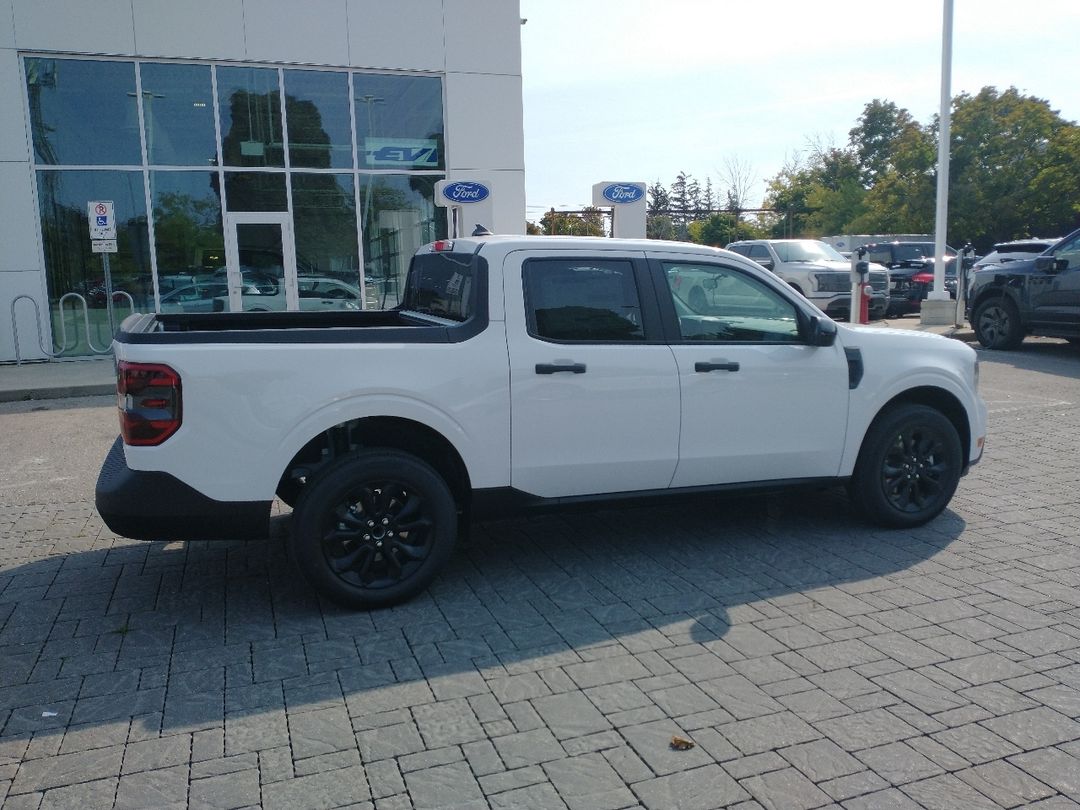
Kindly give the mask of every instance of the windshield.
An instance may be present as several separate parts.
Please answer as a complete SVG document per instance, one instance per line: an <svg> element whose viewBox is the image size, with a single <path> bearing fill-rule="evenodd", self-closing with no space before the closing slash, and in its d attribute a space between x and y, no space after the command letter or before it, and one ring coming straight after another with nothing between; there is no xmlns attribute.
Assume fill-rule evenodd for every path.
<svg viewBox="0 0 1080 810"><path fill-rule="evenodd" d="M935 247L934 243L928 242L920 242L916 243L897 243L895 246L895 261L901 262L912 261L927 258L933 258L935 255ZM956 256L955 251L946 245L945 256Z"/></svg>
<svg viewBox="0 0 1080 810"><path fill-rule="evenodd" d="M835 249L825 243L815 240L799 240L795 241L773 242L772 246L782 262L847 261Z"/></svg>

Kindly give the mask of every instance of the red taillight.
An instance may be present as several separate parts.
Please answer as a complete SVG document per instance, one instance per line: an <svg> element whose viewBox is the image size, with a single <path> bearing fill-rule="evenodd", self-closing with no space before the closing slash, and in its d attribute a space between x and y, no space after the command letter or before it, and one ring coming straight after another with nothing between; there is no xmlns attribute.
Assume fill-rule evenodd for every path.
<svg viewBox="0 0 1080 810"><path fill-rule="evenodd" d="M912 281L916 283L927 284L932 284L934 280L934 274L930 272L922 272L913 274Z"/></svg>
<svg viewBox="0 0 1080 810"><path fill-rule="evenodd" d="M452 251L455 243L451 240L438 240L433 243L433 250L436 252L445 252Z"/></svg>
<svg viewBox="0 0 1080 810"><path fill-rule="evenodd" d="M118 365L117 391L121 433L125 444L139 446L151 446L161 444L178 430L181 424L181 383L179 375L171 368L165 365L121 361Z"/></svg>

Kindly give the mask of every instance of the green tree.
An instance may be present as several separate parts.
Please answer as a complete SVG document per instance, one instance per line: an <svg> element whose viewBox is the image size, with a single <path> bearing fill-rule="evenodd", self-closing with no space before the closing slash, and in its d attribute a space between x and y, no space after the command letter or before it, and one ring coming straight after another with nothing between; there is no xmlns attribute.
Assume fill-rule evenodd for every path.
<svg viewBox="0 0 1080 810"><path fill-rule="evenodd" d="M647 188L647 216L653 216L668 215L670 204L670 195L663 185L658 180Z"/></svg>
<svg viewBox="0 0 1080 810"><path fill-rule="evenodd" d="M853 151L853 157L859 168L861 182L869 189L893 167L893 157L899 141L912 130L919 130L920 126L908 111L887 100L874 99L865 106L856 126L849 131L849 145Z"/></svg>
<svg viewBox="0 0 1080 810"><path fill-rule="evenodd" d="M976 95L960 94L953 102L951 158L949 240L969 239L981 247L1021 234L1039 231L1063 224L1039 221L1036 215L1040 209L1047 210L1046 201L1038 199L1037 193L1041 186L1035 180L1051 166L1051 157L1067 158L1068 150L1061 152L1061 131L1070 125L1044 100L1022 94L1013 86L1001 93L992 87L985 87ZM1075 199L1077 186L1073 186L1071 197ZM1051 156L1051 143L1055 143L1055 153Z"/></svg>
<svg viewBox="0 0 1080 810"><path fill-rule="evenodd" d="M670 216L666 214L658 214L656 215L648 215L646 222L646 234L647 238L651 239L674 240L676 237L674 224Z"/></svg>
<svg viewBox="0 0 1080 810"><path fill-rule="evenodd" d="M541 221L541 230L544 235L606 236L602 212L596 207L586 207L581 213L575 212L557 212L553 210L544 215Z"/></svg>

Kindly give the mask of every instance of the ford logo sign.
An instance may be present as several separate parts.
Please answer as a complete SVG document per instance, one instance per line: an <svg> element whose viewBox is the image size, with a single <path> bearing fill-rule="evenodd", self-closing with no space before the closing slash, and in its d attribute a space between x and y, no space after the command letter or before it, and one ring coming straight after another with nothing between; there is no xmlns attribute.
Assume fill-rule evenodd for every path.
<svg viewBox="0 0 1080 810"><path fill-rule="evenodd" d="M460 181L448 184L444 187L442 192L444 197L454 203L476 203L487 199L490 193L488 187L478 182L466 181Z"/></svg>
<svg viewBox="0 0 1080 810"><path fill-rule="evenodd" d="M612 184L605 187L602 192L603 197L615 204L626 204L635 202L639 200L644 196L644 192L639 186L626 184Z"/></svg>

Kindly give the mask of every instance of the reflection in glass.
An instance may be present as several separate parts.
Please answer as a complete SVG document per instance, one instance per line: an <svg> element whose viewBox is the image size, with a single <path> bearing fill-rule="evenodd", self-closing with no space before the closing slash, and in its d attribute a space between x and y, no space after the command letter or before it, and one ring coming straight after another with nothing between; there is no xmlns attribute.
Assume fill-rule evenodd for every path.
<svg viewBox="0 0 1080 810"><path fill-rule="evenodd" d="M80 310L77 321L69 302L62 314L58 307L59 299L68 292L77 292L85 298L90 308L91 340L99 349L108 346L111 340L106 307L107 298L102 255L92 253L88 227L87 204L90 200L113 200L115 208L118 252L109 256L113 289L131 294L138 311L153 311L153 289L142 171L96 170L74 171L38 170L37 180L49 302L54 338L58 343L61 333L60 318L66 317L66 331L69 341L68 355L84 355L92 353L85 339L85 328ZM127 299L117 295L114 300L118 319L129 314Z"/></svg>
<svg viewBox="0 0 1080 810"><path fill-rule="evenodd" d="M270 68L217 67L217 81L222 137L223 159L226 166L285 166L281 124L278 70Z"/></svg>
<svg viewBox="0 0 1080 810"><path fill-rule="evenodd" d="M139 136L134 64L129 62L35 58L25 58L25 67L35 161L41 164L94 165L140 165L142 161Z"/></svg>
<svg viewBox="0 0 1080 810"><path fill-rule="evenodd" d="M196 279L224 268L225 262L221 207L217 189L217 174L209 172L159 172L150 173L159 292L163 305L167 296L180 287L192 284Z"/></svg>
<svg viewBox="0 0 1080 810"><path fill-rule="evenodd" d="M295 168L352 168L352 154L348 91L348 77L346 73L298 70L285 72L286 114L289 137L290 165Z"/></svg>
<svg viewBox="0 0 1080 810"><path fill-rule="evenodd" d="M272 223L240 223L235 226L241 277L241 305L243 311L286 310L285 266L282 227Z"/></svg>
<svg viewBox="0 0 1080 810"><path fill-rule="evenodd" d="M359 270L356 214L352 174L292 174L293 215L298 273L301 278L300 292L303 299L306 289L314 294L318 285L302 283L305 276L314 279L334 279L346 283L356 290L359 284ZM302 300L302 308L322 308L304 305Z"/></svg>
<svg viewBox="0 0 1080 810"><path fill-rule="evenodd" d="M446 215L434 206L434 184L441 178L436 176L372 175L360 177L360 191L366 292L369 301L379 308L393 307L399 303L401 289L411 256L424 243L447 237Z"/></svg>
<svg viewBox="0 0 1080 810"><path fill-rule="evenodd" d="M233 212L272 211L288 211L285 173L249 172L226 172L226 202L228 210Z"/></svg>
<svg viewBox="0 0 1080 810"><path fill-rule="evenodd" d="M205 166L216 165L217 159L213 114L211 74L209 65L195 65L152 63L143 63L140 68L142 84L143 112L149 162L153 165L172 165Z"/></svg>
<svg viewBox="0 0 1080 810"><path fill-rule="evenodd" d="M442 81L436 77L359 74L353 76L358 154L361 167L405 170L444 169L443 144Z"/></svg>

